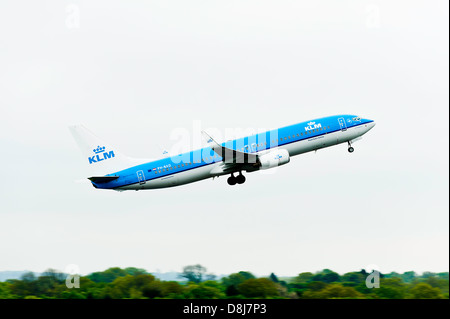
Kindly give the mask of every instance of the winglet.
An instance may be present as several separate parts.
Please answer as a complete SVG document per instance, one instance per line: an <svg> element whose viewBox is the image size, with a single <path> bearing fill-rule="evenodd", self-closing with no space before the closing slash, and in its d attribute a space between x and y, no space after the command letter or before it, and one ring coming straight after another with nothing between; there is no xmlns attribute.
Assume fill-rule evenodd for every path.
<svg viewBox="0 0 450 319"><path fill-rule="evenodd" d="M208 146L211 146L213 149L214 151L214 148L220 148L220 145L209 135L204 131L201 131L202 135L206 142L207 142Z"/></svg>

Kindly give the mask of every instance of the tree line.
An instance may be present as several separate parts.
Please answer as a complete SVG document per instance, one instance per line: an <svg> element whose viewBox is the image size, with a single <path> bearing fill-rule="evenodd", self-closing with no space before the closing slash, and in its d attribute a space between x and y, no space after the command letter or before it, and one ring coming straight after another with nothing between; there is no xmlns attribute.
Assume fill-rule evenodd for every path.
<svg viewBox="0 0 450 319"><path fill-rule="evenodd" d="M180 276L184 281L163 281L158 279L146 270L132 267L122 269L117 267L79 277L79 288L69 289L66 284L67 275L51 269L36 277L32 272L24 274L20 279L12 279L0 283L0 299L124 299L128 298L137 299L154 299L158 298L173 299L222 299L231 298L235 299L264 298L293 299L328 299L332 298L359 299L449 299L449 272L438 273L426 272L420 275L412 271L401 274L393 272L386 274L380 274L379 288L367 288L366 281L369 274L364 270L346 273L341 275L331 270L327 269L314 273L308 272L302 272L295 277L285 278L279 278L273 273L266 277L256 277L251 272L243 271L231 274L218 280L213 274L208 274L206 268L200 265L185 266Z"/></svg>

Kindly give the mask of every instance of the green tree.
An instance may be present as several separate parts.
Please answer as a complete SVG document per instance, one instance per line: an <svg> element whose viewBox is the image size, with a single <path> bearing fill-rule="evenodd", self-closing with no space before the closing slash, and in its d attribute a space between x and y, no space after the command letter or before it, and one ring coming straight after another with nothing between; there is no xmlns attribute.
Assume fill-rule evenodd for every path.
<svg viewBox="0 0 450 319"><path fill-rule="evenodd" d="M134 276L145 274L149 274L146 270L138 268L132 267L128 267L124 269L124 272L127 274Z"/></svg>
<svg viewBox="0 0 450 319"><path fill-rule="evenodd" d="M327 283L337 282L341 279L339 274L335 272L330 272L323 275L322 280L323 281Z"/></svg>
<svg viewBox="0 0 450 319"><path fill-rule="evenodd" d="M255 279L248 279L238 285L238 291L244 296L248 298L260 298L275 297L279 295L278 293L277 286L274 282L269 279L265 278L259 278Z"/></svg>
<svg viewBox="0 0 450 319"><path fill-rule="evenodd" d="M312 281L307 284L307 288L308 290L317 291L324 289L327 285L327 284L321 281Z"/></svg>
<svg viewBox="0 0 450 319"><path fill-rule="evenodd" d="M175 281L163 281L162 283L161 281L162 287L162 297L165 298L181 298L184 290L184 286L180 285L181 284Z"/></svg>
<svg viewBox="0 0 450 319"><path fill-rule="evenodd" d="M59 297L61 292L67 289L65 283L66 275L53 269L49 269L40 276L37 279L34 283L35 285L35 292L31 295L35 295L41 297L46 297L55 298Z"/></svg>
<svg viewBox="0 0 450 319"><path fill-rule="evenodd" d="M239 271L241 272L231 274L227 277L223 277L222 279L222 283L225 288L225 292L227 296L234 296L239 295L239 290L238 292L237 286L243 282L248 279L254 279L255 277L254 275L249 272L243 271Z"/></svg>
<svg viewBox="0 0 450 319"><path fill-rule="evenodd" d="M31 273L27 273L22 276L20 280L9 280L11 292L19 298L24 298L28 296L36 296L44 298L53 298L58 297L63 288L62 289L65 278L64 275L54 270L50 269L45 272L37 278Z"/></svg>
<svg viewBox="0 0 450 319"><path fill-rule="evenodd" d="M279 280L277 276L273 273L271 273L271 276L270 274L269 279L276 283L279 283Z"/></svg>
<svg viewBox="0 0 450 319"><path fill-rule="evenodd" d="M11 288L11 284L7 282L0 282L0 299L14 299L14 295L12 293Z"/></svg>
<svg viewBox="0 0 450 319"><path fill-rule="evenodd" d="M186 298L191 299L216 299L223 298L225 295L220 288L220 284L214 281L206 281L198 284L191 281L187 288L185 295Z"/></svg>
<svg viewBox="0 0 450 319"><path fill-rule="evenodd" d="M345 283L351 283L353 287L354 286L356 285L365 283L366 277L362 273L358 272L348 272L350 273L346 273L341 277L341 281Z"/></svg>
<svg viewBox="0 0 450 319"><path fill-rule="evenodd" d="M297 277L294 278L293 282L298 283L306 283L312 281L312 279L314 276L314 274L310 272L302 272L304 273L300 273Z"/></svg>
<svg viewBox="0 0 450 319"><path fill-rule="evenodd" d="M162 282L158 281L151 281L143 286L142 290L142 294L144 297L153 299L154 298L158 298L163 297L163 286Z"/></svg>
<svg viewBox="0 0 450 319"><path fill-rule="evenodd" d="M37 279L34 273L32 272L28 272L26 273L21 276L21 280L28 283L35 281Z"/></svg>
<svg viewBox="0 0 450 319"><path fill-rule="evenodd" d="M304 292L307 291L307 285L306 283L302 283L292 282L287 285L289 291L294 293L298 296L297 297L301 298Z"/></svg>
<svg viewBox="0 0 450 319"><path fill-rule="evenodd" d="M401 278L395 277L393 278L384 278L380 279L380 287L372 290L373 293L380 298L385 299L404 299L406 295L406 286L403 282Z"/></svg>
<svg viewBox="0 0 450 319"><path fill-rule="evenodd" d="M89 275L87 277L94 282L99 282L110 283L112 282L119 277L124 277L128 275L132 275L125 270L118 267L113 267L101 272L96 272L92 273Z"/></svg>
<svg viewBox="0 0 450 319"><path fill-rule="evenodd" d="M113 299L136 298L141 298L146 297L142 294L148 286L155 280L155 276L148 274L144 274L135 276L127 275L124 277L119 277L117 278L105 288L105 296Z"/></svg>
<svg viewBox="0 0 450 319"><path fill-rule="evenodd" d="M86 295L82 294L77 291L79 289L70 289L70 290L62 292L60 297L63 299L86 299Z"/></svg>
<svg viewBox="0 0 450 319"><path fill-rule="evenodd" d="M309 299L324 299L345 298L345 299L352 298L352 299L359 298L363 298L364 296L352 287L345 287L340 284L330 284L320 290L313 290L304 292L302 298Z"/></svg>
<svg viewBox="0 0 450 319"><path fill-rule="evenodd" d="M322 271L314 275L311 279L313 281L320 281L328 283L340 281L340 275L333 271L329 269L323 269Z"/></svg>
<svg viewBox="0 0 450 319"><path fill-rule="evenodd" d="M96 283L91 280L88 277L82 276L80 278L80 288L74 289L69 289L72 290L76 290L78 294L79 293L83 295L86 299L98 299L102 298L102 292L105 285L104 283Z"/></svg>
<svg viewBox="0 0 450 319"><path fill-rule="evenodd" d="M195 265L184 266L183 271L180 275L181 278L185 278L189 281L191 281L195 283L199 283L202 282L205 278L208 279L212 279L214 275L210 274L206 274L207 269L199 264Z"/></svg>
<svg viewBox="0 0 450 319"><path fill-rule="evenodd" d="M439 288L435 288L426 283L421 282L421 283L416 284L411 290L411 295L413 299L440 299L444 298Z"/></svg>
<svg viewBox="0 0 450 319"><path fill-rule="evenodd" d="M442 273L438 273L437 276L438 278L447 280L448 282L449 278L449 272L440 272Z"/></svg>
<svg viewBox="0 0 450 319"><path fill-rule="evenodd" d="M449 280L443 279L437 276L433 276L435 277L428 277L424 282L428 284L433 287L438 288L440 289L442 293L447 294L449 293Z"/></svg>
<svg viewBox="0 0 450 319"><path fill-rule="evenodd" d="M404 272L401 276L401 277L405 283L409 283L413 281L416 278L417 274L413 271L407 271L409 272Z"/></svg>

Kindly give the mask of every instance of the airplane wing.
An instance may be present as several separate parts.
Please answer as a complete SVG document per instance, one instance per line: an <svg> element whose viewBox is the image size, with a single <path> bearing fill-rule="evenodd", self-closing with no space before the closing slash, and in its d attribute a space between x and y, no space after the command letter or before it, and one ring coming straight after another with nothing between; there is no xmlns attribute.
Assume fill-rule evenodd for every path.
<svg viewBox="0 0 450 319"><path fill-rule="evenodd" d="M233 163L234 164L254 164L258 162L258 155L251 153L247 153L228 148L219 144L210 136L203 130L202 133L208 144L213 150L214 152L223 158L224 163L229 164Z"/></svg>
<svg viewBox="0 0 450 319"><path fill-rule="evenodd" d="M222 157L223 161L220 165L213 168L210 172L212 176L218 176L227 174L239 171L244 170L248 172L257 170L259 165L258 156L257 154L247 153L235 150L224 146L219 144L210 136L206 132L202 131L202 135L206 140L208 144L213 150L217 154Z"/></svg>

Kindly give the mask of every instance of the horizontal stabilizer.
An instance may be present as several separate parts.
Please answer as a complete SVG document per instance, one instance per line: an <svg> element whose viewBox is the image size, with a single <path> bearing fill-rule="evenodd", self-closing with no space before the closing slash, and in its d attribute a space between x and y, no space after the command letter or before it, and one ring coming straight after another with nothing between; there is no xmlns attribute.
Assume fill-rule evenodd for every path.
<svg viewBox="0 0 450 319"><path fill-rule="evenodd" d="M93 177L89 177L88 179L93 182L96 183L106 183L115 180L119 178L119 176L95 176Z"/></svg>

